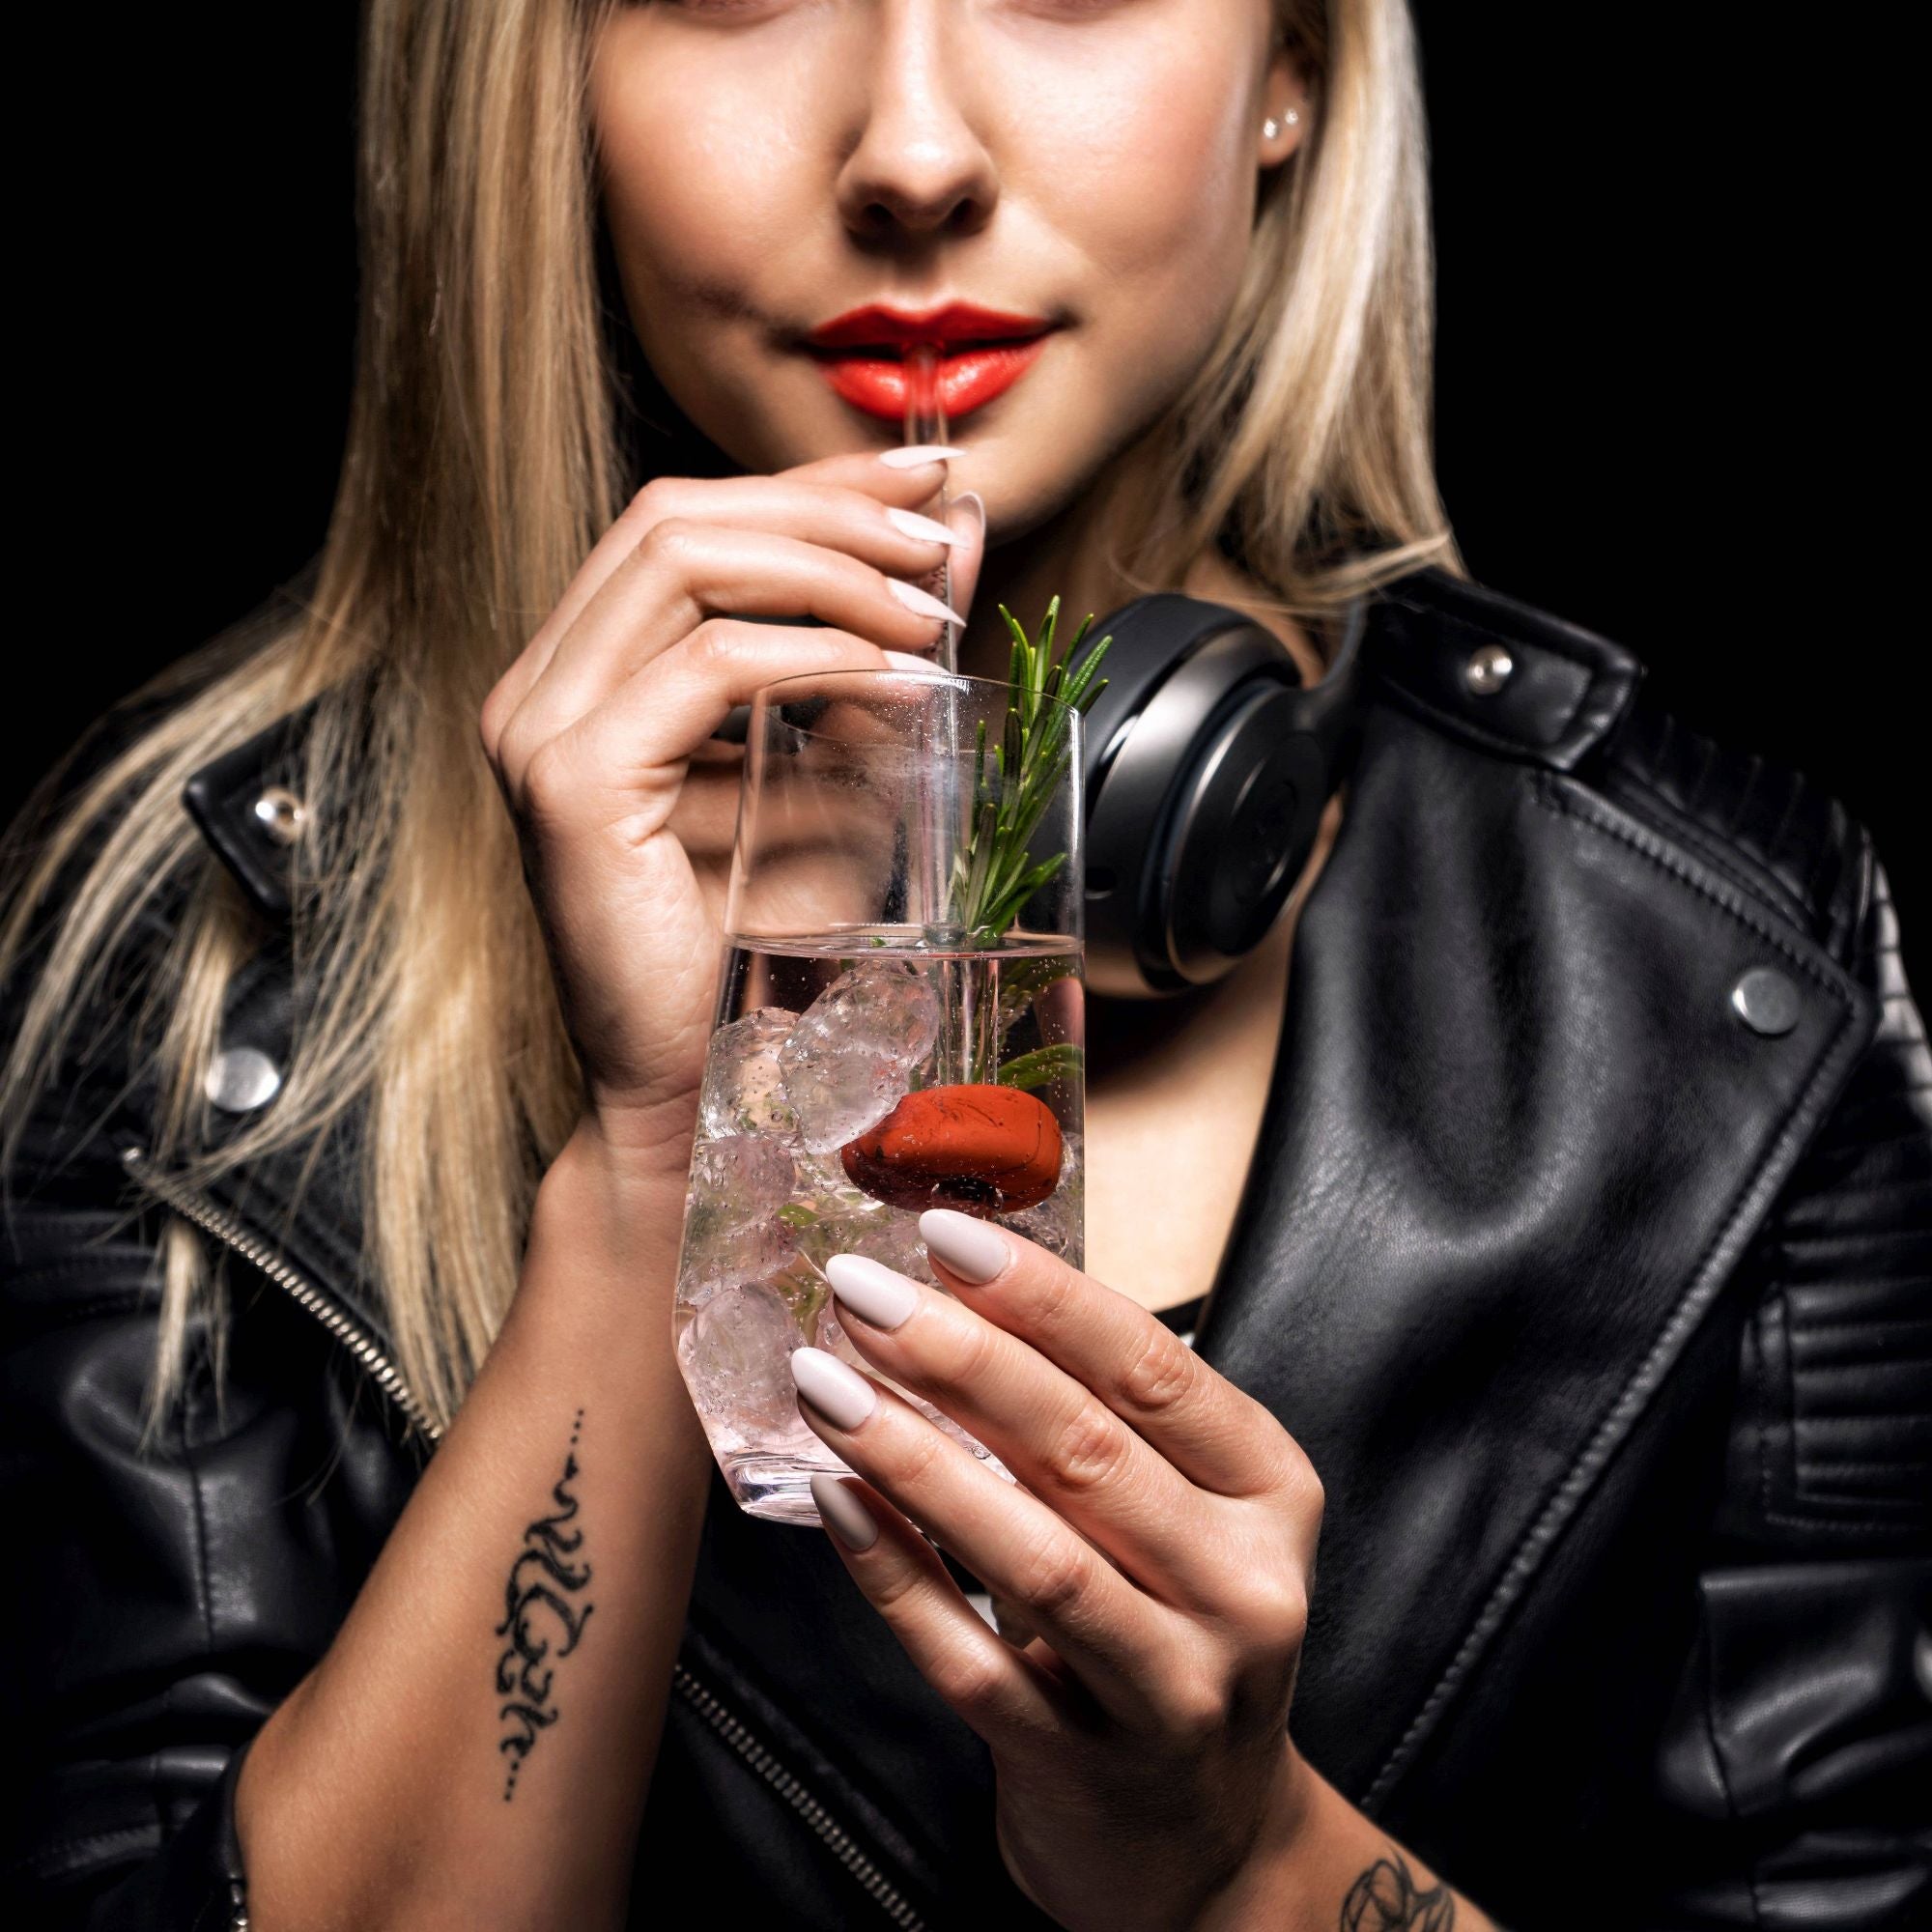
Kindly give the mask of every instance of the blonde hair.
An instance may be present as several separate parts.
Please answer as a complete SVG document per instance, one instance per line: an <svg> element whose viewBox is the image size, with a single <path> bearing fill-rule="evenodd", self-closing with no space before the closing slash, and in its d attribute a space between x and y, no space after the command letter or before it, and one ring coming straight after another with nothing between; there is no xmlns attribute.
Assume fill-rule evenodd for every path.
<svg viewBox="0 0 1932 1932"><path fill-rule="evenodd" d="M0 1169L12 1172L30 1106L65 1064L76 1016L99 998L149 897L163 886L185 895L185 913L140 973L143 997L119 1017L162 1095L153 1158L193 1189L282 1148L319 1148L331 1124L363 1103L362 1243L400 1370L438 1425L453 1416L511 1301L536 1184L577 1122L582 1091L510 825L477 740L481 702L643 476L681 453L638 401L640 372L599 228L586 74L604 0L370 0L363 26L358 208L363 266L355 391L338 492L322 554L298 595L222 635L128 699L157 713L42 827L53 774L10 835L0 981L44 943L0 1078ZM1430 450L1430 251L1424 133L1411 27L1403 0L1279 0L1279 27L1305 54L1313 79L1308 140L1264 185L1246 271L1220 342L1146 447L1163 459L1110 494L1108 534L1122 582L1160 588L1216 543L1293 611L1315 612L1427 560L1460 570L1435 488ZM231 979L269 935L182 810L182 785L198 766L309 702L292 940L298 1017L277 1101L212 1146L201 1089ZM147 1400L150 1435L183 1384L190 1334L204 1327L219 1389L226 1302L201 1236L177 1215L164 1226L159 1342ZM71 872L47 936L35 917Z"/></svg>

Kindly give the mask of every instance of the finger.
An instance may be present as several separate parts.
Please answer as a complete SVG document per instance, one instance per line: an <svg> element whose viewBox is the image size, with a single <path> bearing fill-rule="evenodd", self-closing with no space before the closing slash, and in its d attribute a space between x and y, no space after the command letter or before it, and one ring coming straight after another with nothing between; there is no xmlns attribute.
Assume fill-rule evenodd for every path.
<svg viewBox="0 0 1932 1932"><path fill-rule="evenodd" d="M945 1702L990 1745L1047 1730L1062 1722L1059 1699L1037 1665L994 1633L967 1601L928 1541L878 1492L858 1480L822 1474L812 1477L810 1489L836 1549L858 1586L880 1614L916 1667Z"/></svg>
<svg viewBox="0 0 1932 1932"><path fill-rule="evenodd" d="M890 648L911 651L928 639L934 614L915 608L924 593L875 566L821 545L782 534L673 519L656 525L597 592L504 727L498 745L498 763L511 783L535 749L573 723L623 680L715 615L811 616Z"/></svg>
<svg viewBox="0 0 1932 1932"><path fill-rule="evenodd" d="M847 1336L887 1376L929 1400L991 1449L1033 1492L1106 1551L1140 1584L1167 1602L1208 1607L1214 1596L1208 1579L1224 1558L1214 1514L1223 1499L1203 1493L1098 1397L1023 1340L991 1323L954 1296L926 1287L858 1254L839 1254L825 1264Z"/></svg>
<svg viewBox="0 0 1932 1932"><path fill-rule="evenodd" d="M805 1420L846 1463L997 1593L1013 1601L1103 1707L1124 1722L1146 1723L1153 1712L1148 1691L1172 1642L1172 1613L1155 1604L1047 1506L999 1476L898 1396L822 1350L802 1347L789 1357Z"/></svg>
<svg viewBox="0 0 1932 1932"><path fill-rule="evenodd" d="M1212 1370L1150 1311L1003 1227L952 1209L934 1209L921 1215L920 1231L945 1284L990 1323L1019 1337L1091 1391L1195 1485L1230 1497L1269 1495L1299 1484L1307 1461L1269 1410Z"/></svg>
<svg viewBox="0 0 1932 1932"><path fill-rule="evenodd" d="M541 765L579 788L590 774L618 813L636 810L647 798L662 790L668 810L686 759L703 746L728 712L773 681L808 673L889 668L883 651L864 638L826 627L769 626L713 617L671 650L639 668L615 693L540 747ZM526 789L539 769L534 763L524 772Z"/></svg>
<svg viewBox="0 0 1932 1932"><path fill-rule="evenodd" d="M558 645L614 572L655 525L673 517L772 530L828 544L859 544L868 559L903 575L930 569L945 547L915 539L886 514L890 508L912 512L937 495L947 468L944 457L908 467L884 465L874 453L857 452L822 459L773 474L708 479L660 476L640 490L587 554L557 604L494 690L486 708L485 740L494 754L496 737L545 669Z"/></svg>
<svg viewBox="0 0 1932 1932"><path fill-rule="evenodd" d="M985 531L983 502L974 492L947 503L939 520L953 533L954 541L939 566L917 579L918 583L965 616L970 613L983 557ZM952 626L936 623L924 652L915 654L930 664Z"/></svg>
<svg viewBox="0 0 1932 1932"><path fill-rule="evenodd" d="M953 530L956 540L948 556L952 607L963 613L970 612L983 560L986 529L983 502L975 492L951 501L944 521Z"/></svg>

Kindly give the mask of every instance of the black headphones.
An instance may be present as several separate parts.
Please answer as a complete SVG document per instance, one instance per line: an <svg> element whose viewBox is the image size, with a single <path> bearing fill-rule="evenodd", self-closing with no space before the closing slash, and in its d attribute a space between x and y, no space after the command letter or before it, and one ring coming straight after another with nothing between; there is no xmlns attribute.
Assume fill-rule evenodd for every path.
<svg viewBox="0 0 1932 1932"><path fill-rule="evenodd" d="M1088 629L1092 639L1111 635L1102 688L1085 720L1086 981L1094 992L1151 999L1219 980L1266 935L1307 863L1324 807L1342 775L1361 712L1366 598L1346 608L1334 658L1321 682L1304 689L1294 659L1278 637L1230 607L1168 591L1141 597ZM718 735L742 741L749 713L741 706Z"/></svg>
<svg viewBox="0 0 1932 1932"><path fill-rule="evenodd" d="M1111 636L1102 690L1087 716L1085 750L1086 867L1086 981L1096 992L1119 997L1159 997L1211 982L1229 972L1272 925L1308 861L1324 807L1340 780L1361 712L1361 651L1367 601L1359 597L1344 611L1334 659L1321 682L1304 689L1294 661L1279 638L1235 609L1175 593L1157 593L1135 600L1091 630L1091 637Z"/></svg>

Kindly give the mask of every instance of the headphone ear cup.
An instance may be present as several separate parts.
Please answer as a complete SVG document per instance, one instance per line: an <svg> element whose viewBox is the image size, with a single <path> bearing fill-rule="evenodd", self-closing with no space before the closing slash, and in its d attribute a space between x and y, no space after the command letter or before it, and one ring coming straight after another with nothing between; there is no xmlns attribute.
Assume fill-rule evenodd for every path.
<svg viewBox="0 0 1932 1932"><path fill-rule="evenodd" d="M1264 937L1283 908L1312 851L1329 786L1325 759L1314 737L1298 725L1298 691L1259 679L1239 693L1224 719L1206 735L1189 766L1176 774L1146 937L1186 984L1206 984L1223 976Z"/></svg>
<svg viewBox="0 0 1932 1932"><path fill-rule="evenodd" d="M1086 980L1093 991L1119 997L1157 997L1217 980L1264 938L1307 866L1327 800L1350 759L1369 700L1370 597L1360 594L1340 613L1332 655L1319 683L1303 689L1297 663L1280 639L1233 608L1161 592L1123 607L1100 631L1116 639L1104 667L1108 681L1089 709L1084 765L1087 822Z"/></svg>
<svg viewBox="0 0 1932 1932"><path fill-rule="evenodd" d="M1218 979L1264 933L1298 875L1327 793L1325 760L1317 740L1297 726L1302 695L1296 666L1281 639L1229 607L1172 593L1136 599L1095 631L1113 638L1104 668L1108 684L1088 713L1086 745L1087 870L1085 913L1088 983L1097 992L1122 997L1156 997Z"/></svg>

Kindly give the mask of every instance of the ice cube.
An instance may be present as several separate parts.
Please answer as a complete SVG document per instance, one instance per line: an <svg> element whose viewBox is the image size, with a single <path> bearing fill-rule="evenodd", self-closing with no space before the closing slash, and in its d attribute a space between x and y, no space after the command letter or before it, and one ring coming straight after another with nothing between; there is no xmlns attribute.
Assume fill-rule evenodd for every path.
<svg viewBox="0 0 1932 1932"><path fill-rule="evenodd" d="M696 1406L706 1420L748 1436L791 1429L798 1420L795 1387L789 1369L789 1353L805 1340L789 1308L778 1294L754 1283L724 1287L711 1296L690 1321L679 1341L680 1363Z"/></svg>
<svg viewBox="0 0 1932 1932"><path fill-rule="evenodd" d="M786 1094L798 1119L800 1139L810 1151L828 1151L838 1148L890 1114L907 1091L906 1069L896 1059L846 1049L820 1053L807 1047L786 1066Z"/></svg>
<svg viewBox="0 0 1932 1932"><path fill-rule="evenodd" d="M694 1150L690 1180L691 1193L704 1209L717 1215L723 1224L736 1225L770 1218L786 1202L794 1186L795 1167L790 1152L763 1137L747 1134L697 1142Z"/></svg>
<svg viewBox="0 0 1932 1932"><path fill-rule="evenodd" d="M940 1022L939 1002L921 973L907 962L866 961L839 975L797 1020L778 1053L785 1097L797 1118L798 1139L808 1151L822 1153L840 1147L888 1115L908 1090L910 1071L930 1054Z"/></svg>
<svg viewBox="0 0 1932 1932"><path fill-rule="evenodd" d="M793 1158L784 1148L758 1136L735 1135L695 1145L687 1198L678 1285L679 1299L696 1306L722 1286L768 1278L797 1259L792 1231L778 1215L794 1187Z"/></svg>
<svg viewBox="0 0 1932 1932"><path fill-rule="evenodd" d="M716 1031L710 1041L699 1102L699 1132L710 1138L754 1134L788 1141L796 1131L796 1120L785 1098L778 1053L798 1016L785 1009L769 1007L754 1009Z"/></svg>

